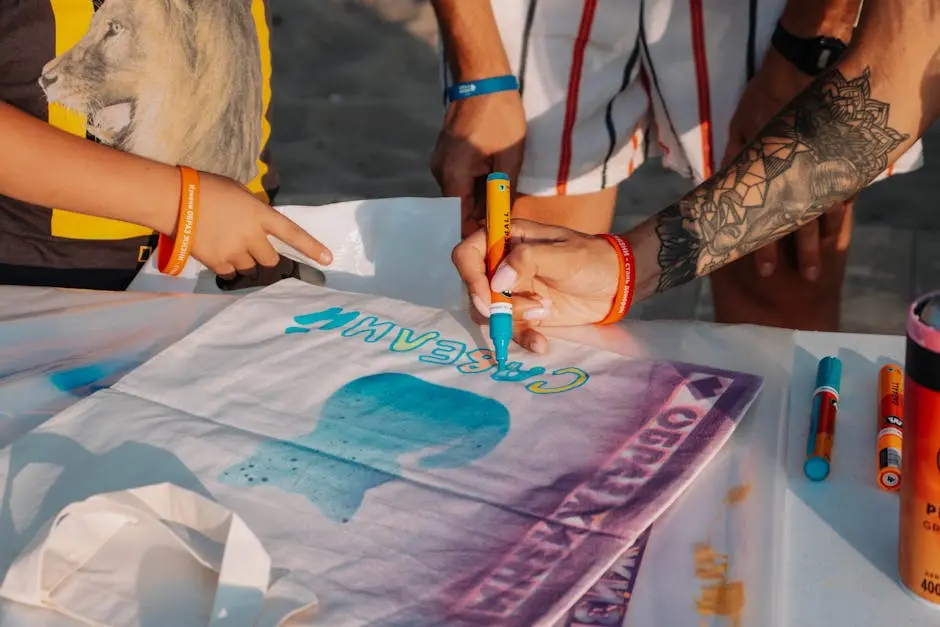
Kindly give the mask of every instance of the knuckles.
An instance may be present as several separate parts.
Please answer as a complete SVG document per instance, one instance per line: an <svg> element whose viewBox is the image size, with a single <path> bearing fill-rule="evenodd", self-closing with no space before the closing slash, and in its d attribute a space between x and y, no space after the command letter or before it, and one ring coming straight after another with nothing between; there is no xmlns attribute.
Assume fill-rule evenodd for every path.
<svg viewBox="0 0 940 627"><path fill-rule="evenodd" d="M519 265L521 270L529 271L533 267L535 260L535 252L533 246L527 243L521 243L514 246L511 255Z"/></svg>

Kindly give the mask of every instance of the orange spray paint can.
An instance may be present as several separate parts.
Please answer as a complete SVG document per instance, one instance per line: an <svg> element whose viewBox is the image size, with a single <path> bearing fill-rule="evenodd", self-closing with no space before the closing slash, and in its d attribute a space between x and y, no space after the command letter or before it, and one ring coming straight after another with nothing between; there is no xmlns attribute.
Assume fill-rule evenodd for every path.
<svg viewBox="0 0 940 627"><path fill-rule="evenodd" d="M904 397L904 431L902 455L902 478L900 496L899 553L899 577L904 587L917 597L940 609L940 291L917 300L910 309L907 324Z"/></svg>
<svg viewBox="0 0 940 627"><path fill-rule="evenodd" d="M904 376L901 367L896 364L887 364L879 371L879 421L877 443L877 479L879 487L888 491L895 491L900 488L904 418L903 404Z"/></svg>

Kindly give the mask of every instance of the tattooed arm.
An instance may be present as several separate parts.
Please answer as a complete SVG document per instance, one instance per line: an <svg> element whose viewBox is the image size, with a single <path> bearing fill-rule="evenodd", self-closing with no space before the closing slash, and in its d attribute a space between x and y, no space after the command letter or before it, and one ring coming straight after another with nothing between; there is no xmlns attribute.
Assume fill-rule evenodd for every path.
<svg viewBox="0 0 940 627"><path fill-rule="evenodd" d="M815 218L834 203L849 198L870 183L913 143L937 116L938 100L933 75L937 45L934 34L940 26L940 3L935 1L918 3L874 0L867 2L852 48L834 70L821 77L766 125L759 135L724 169L672 205L626 234L635 249L637 270L637 299L667 290L704 275L783 236Z"/></svg>
<svg viewBox="0 0 940 627"><path fill-rule="evenodd" d="M802 226L837 201L847 199L866 186L918 138L940 113L940 66L936 33L940 31L940 0L867 0L851 48L833 71L824 76L778 113L728 166L674 204L625 234L635 253L634 281L636 301L662 292L710 272ZM486 317L491 292L513 291L516 341L530 350L542 353L548 345L538 326L572 326L602 321L616 301L621 266L614 248L604 239L558 227L513 219L513 248L490 281L485 271L486 240L482 233L473 234L454 249L453 259L480 316Z"/></svg>

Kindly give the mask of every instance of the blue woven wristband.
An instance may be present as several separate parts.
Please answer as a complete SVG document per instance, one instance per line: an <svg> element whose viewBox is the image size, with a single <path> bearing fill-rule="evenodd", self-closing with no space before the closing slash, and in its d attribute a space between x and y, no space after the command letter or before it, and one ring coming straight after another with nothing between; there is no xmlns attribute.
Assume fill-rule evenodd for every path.
<svg viewBox="0 0 940 627"><path fill-rule="evenodd" d="M446 90L446 96L450 102L499 92L519 90L519 84L517 78L511 74L505 76L493 77L479 80L459 83L455 84Z"/></svg>

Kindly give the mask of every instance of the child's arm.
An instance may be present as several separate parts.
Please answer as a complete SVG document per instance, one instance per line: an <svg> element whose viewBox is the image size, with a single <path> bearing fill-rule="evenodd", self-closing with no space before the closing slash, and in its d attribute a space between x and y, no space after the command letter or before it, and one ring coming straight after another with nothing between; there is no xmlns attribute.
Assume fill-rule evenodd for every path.
<svg viewBox="0 0 940 627"><path fill-rule="evenodd" d="M166 234L171 234L176 224L179 200L179 174L175 168L123 153L60 131L4 103L0 103L0 134L4 139L4 150L0 151L0 194L45 207L55 207L79 213L111 218L142 225Z"/></svg>
<svg viewBox="0 0 940 627"><path fill-rule="evenodd" d="M0 152L0 194L29 203L138 224L172 236L176 228L180 194L180 175L176 168L119 151L63 132L0 101L0 135L3 139L3 148ZM332 256L322 244L236 183L221 177L201 174L200 208L192 254L219 275L228 275L237 270L251 270L258 264L273 267L280 258L267 239L269 233L312 259L328 264Z"/></svg>

